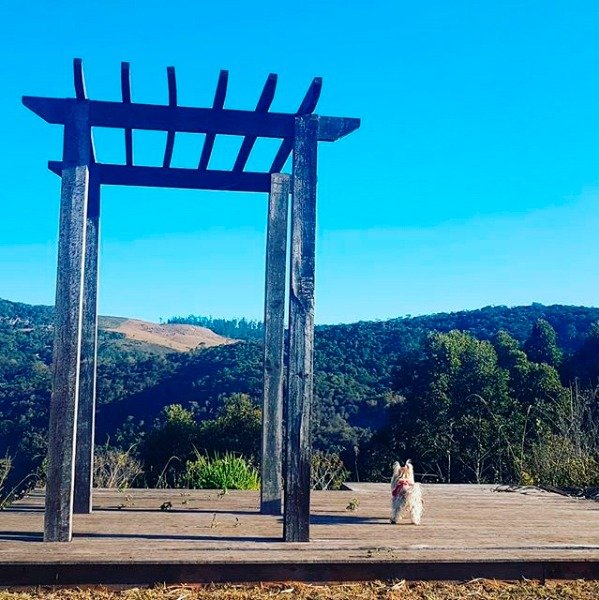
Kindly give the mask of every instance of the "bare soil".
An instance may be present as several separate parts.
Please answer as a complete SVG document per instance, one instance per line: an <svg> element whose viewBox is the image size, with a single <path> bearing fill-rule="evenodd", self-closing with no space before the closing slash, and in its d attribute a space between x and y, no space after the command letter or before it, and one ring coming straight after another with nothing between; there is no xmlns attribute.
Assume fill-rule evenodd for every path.
<svg viewBox="0 0 599 600"><path fill-rule="evenodd" d="M219 335L207 328L192 325L180 324L158 324L135 319L126 319L110 317L101 317L100 322L100 327L105 330L122 334L128 339L170 349L174 351L185 352L199 348L206 348L237 342Z"/></svg>

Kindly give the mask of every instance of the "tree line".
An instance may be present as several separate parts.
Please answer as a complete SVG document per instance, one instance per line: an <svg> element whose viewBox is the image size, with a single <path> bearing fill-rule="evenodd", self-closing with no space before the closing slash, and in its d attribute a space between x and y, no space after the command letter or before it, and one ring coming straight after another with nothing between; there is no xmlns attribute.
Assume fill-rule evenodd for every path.
<svg viewBox="0 0 599 600"><path fill-rule="evenodd" d="M597 389L599 375L599 308L533 305L526 307L489 307L475 311L316 327L315 397L311 433L315 449L341 457L352 478L380 480L388 476L389 465L397 458L412 458L421 474L430 480L456 482L486 481L541 482L563 485L593 485L597 482ZM172 484L180 474L164 465L175 453L181 425L189 426L185 456L195 448L208 452L235 451L259 461L259 427L246 431L238 441L226 429L259 422L263 348L257 339L188 353L158 353L146 346L126 344L120 334L100 331L97 428L99 445L134 451L144 470L143 485L155 485L160 474ZM46 442L52 345L52 309L0 301L0 456L12 459L12 484L42 465ZM166 459L157 449L168 448ZM172 437L173 448L163 441Z"/></svg>

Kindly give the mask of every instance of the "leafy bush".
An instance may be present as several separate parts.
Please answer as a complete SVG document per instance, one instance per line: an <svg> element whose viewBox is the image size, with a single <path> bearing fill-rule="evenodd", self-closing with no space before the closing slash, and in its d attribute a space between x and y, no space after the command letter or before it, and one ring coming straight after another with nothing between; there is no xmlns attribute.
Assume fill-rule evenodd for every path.
<svg viewBox="0 0 599 600"><path fill-rule="evenodd" d="M534 444L526 460L526 473L535 484L548 485L559 487L585 487L599 484L599 463L597 458L584 449L576 448L571 439L562 436L548 433L540 442Z"/></svg>
<svg viewBox="0 0 599 600"><path fill-rule="evenodd" d="M140 461L134 456L131 447L127 450L123 450L105 445L96 449L94 459L94 483L95 487L124 489L130 487L132 483L143 471Z"/></svg>
<svg viewBox="0 0 599 600"><path fill-rule="evenodd" d="M319 451L314 451L312 455L311 484L312 489L319 490L338 490L349 475L349 471L346 470L343 462L338 454Z"/></svg>
<svg viewBox="0 0 599 600"><path fill-rule="evenodd" d="M260 477L257 469L247 460L242 456L226 453L222 455L216 455L211 458L196 451L196 460L186 462L185 479L188 486L195 489L224 489L257 490L260 486Z"/></svg>
<svg viewBox="0 0 599 600"><path fill-rule="evenodd" d="M0 459L0 508L2 508L7 500L7 490L5 490L5 485L12 466L12 462L9 456L5 456L7 457Z"/></svg>
<svg viewBox="0 0 599 600"><path fill-rule="evenodd" d="M262 418L261 409L256 406L248 394L236 393L222 399L222 406L216 419L204 420L200 426L200 447L210 454L217 454L225 452L232 452L255 458L260 458L261 444Z"/></svg>
<svg viewBox="0 0 599 600"><path fill-rule="evenodd" d="M200 438L199 427L192 413L178 404L173 404L165 407L153 428L145 438L140 451L146 483L149 487L176 487L180 485L185 469L185 463L193 458L195 448L199 446Z"/></svg>

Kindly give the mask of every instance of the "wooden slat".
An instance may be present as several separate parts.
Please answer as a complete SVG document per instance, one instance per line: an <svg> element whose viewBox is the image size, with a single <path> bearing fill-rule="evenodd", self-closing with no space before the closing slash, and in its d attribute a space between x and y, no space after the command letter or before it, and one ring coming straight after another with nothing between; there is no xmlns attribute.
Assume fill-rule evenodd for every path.
<svg viewBox="0 0 599 600"><path fill-rule="evenodd" d="M90 110L90 122L92 126L116 128L125 128L164 131L174 130L178 132L203 133L274 138L292 138L294 134L294 115L282 113L262 113L225 109L219 110L200 108L162 106L136 103L128 104L113 102L89 100ZM49 123L64 124L69 108L77 100L33 97L24 96L22 101L24 105ZM326 125L319 127L318 136L319 141L331 142L360 126L360 119L340 117L318 117Z"/></svg>
<svg viewBox="0 0 599 600"><path fill-rule="evenodd" d="M255 112L268 112L274 98L277 81L277 75L271 73L268 77L261 94L256 107ZM240 172L244 169L248 160L252 149L257 139L257 136L247 136L244 139L233 167L233 171Z"/></svg>
<svg viewBox="0 0 599 600"><path fill-rule="evenodd" d="M83 100L87 99L85 82L83 73L82 58L75 58L73 62L74 74L74 83L76 98L79 100Z"/></svg>
<svg viewBox="0 0 599 600"><path fill-rule="evenodd" d="M425 507L423 523L417 527L404 520L397 525L389 524L389 484L349 484L350 490L329 492L315 491L311 494L312 541L308 544L283 543L280 517L259 514L259 493L231 490L223 497L218 490L131 489L125 494L118 490L95 489L94 514L76 516L74 543L51 545L41 543L43 490L37 490L0 513L0 585L153 583L162 582L305 580L410 579L468 580L472 577L503 578L599 578L599 522L596 502L565 497L529 488L511 493L498 492L495 485L424 485ZM352 499L360 506L354 512L345 509ZM170 511L160 511L163 502L172 502Z"/></svg>
<svg viewBox="0 0 599 600"><path fill-rule="evenodd" d="M215 111L220 111L223 109L226 96L228 81L228 71L224 70L221 70L216 90L212 109ZM198 169L204 171L207 169L214 144L216 135L215 132L206 132L206 136L200 159L198 166Z"/></svg>
<svg viewBox="0 0 599 600"><path fill-rule="evenodd" d="M169 96L169 106L177 106L177 94L176 81L175 68L171 66L172 67L167 67L167 73ZM175 131L171 130L167 132L167 138L164 158L163 163L163 167L167 168L170 167L173 152L175 137Z"/></svg>
<svg viewBox="0 0 599 600"><path fill-rule="evenodd" d="M216 170L202 171L195 169L171 168L136 166L130 167L123 165L110 165L97 163L93 166L102 184L113 185L214 190L229 191L270 192L270 174L249 172L237 173ZM51 171L60 175L62 166L61 161L49 161L48 166Z"/></svg>
<svg viewBox="0 0 599 600"><path fill-rule="evenodd" d="M321 93L322 87L322 78L316 77L312 82L296 114L299 115L311 114L315 109ZM288 138L283 140L270 169L270 173L280 172L283 168L293 148L293 138Z"/></svg>
<svg viewBox="0 0 599 600"><path fill-rule="evenodd" d="M121 85L122 101L124 105L131 105L131 93L130 70L130 62L121 62ZM133 142L132 127L125 127L125 145L126 165L133 166Z"/></svg>
<svg viewBox="0 0 599 600"><path fill-rule="evenodd" d="M282 506L283 418L284 347L286 281L288 203L290 188L290 176L282 174L272 174L271 191L269 196L266 257L264 332L264 359L261 483L261 513L280 515Z"/></svg>
<svg viewBox="0 0 599 600"><path fill-rule="evenodd" d="M73 62L74 84L75 92L77 100L86 100L87 96L83 69L82 58L75 58ZM91 161L95 162L95 154L93 136L90 128L90 147Z"/></svg>
<svg viewBox="0 0 599 600"><path fill-rule="evenodd" d="M291 222L291 254L289 326L288 379L286 422L286 455L284 539L289 542L309 542L310 514L310 487L311 457L310 420L313 391L315 247L318 118L313 115L296 117L296 129L293 153L293 175Z"/></svg>
<svg viewBox="0 0 599 600"><path fill-rule="evenodd" d="M47 491L44 530L44 540L49 541L70 541L72 534L72 523L76 426L79 385L83 291L84 253L86 230L86 208L88 192L90 156L88 103L78 102L64 130L64 158L62 179L55 316L55 333L53 363L53 380L50 410L48 453Z"/></svg>
<svg viewBox="0 0 599 600"><path fill-rule="evenodd" d="M74 513L87 514L92 512L92 497L94 462L94 442L96 398L97 332L98 264L100 199L100 182L93 167L89 179L84 256L84 269L80 374L77 426L77 439L75 461Z"/></svg>

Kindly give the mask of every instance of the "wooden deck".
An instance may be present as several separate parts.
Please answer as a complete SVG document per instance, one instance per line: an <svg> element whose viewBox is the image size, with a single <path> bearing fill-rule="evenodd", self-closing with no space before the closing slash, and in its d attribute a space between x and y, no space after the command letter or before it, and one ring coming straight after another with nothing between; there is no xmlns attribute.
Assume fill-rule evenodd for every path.
<svg viewBox="0 0 599 600"><path fill-rule="evenodd" d="M425 514L420 527L405 523L391 525L388 520L388 487L383 484L353 484L350 491L313 493L310 543L282 543L282 518L258 515L259 493L232 491L222 497L217 491L145 490L96 490L93 514L75 516L74 539L71 543L43 544L43 491L37 491L0 514L0 585L67 584L147 584L159 582L275 581L279 580L340 581L395 578L453 580L486 577L502 579L599 578L599 502L572 499L541 491L519 492L496 491L494 486L454 485L425 485ZM356 511L345 510L354 497L360 502ZM169 510L159 510L166 501L173 505Z"/></svg>

